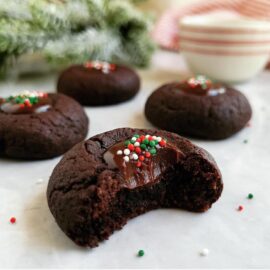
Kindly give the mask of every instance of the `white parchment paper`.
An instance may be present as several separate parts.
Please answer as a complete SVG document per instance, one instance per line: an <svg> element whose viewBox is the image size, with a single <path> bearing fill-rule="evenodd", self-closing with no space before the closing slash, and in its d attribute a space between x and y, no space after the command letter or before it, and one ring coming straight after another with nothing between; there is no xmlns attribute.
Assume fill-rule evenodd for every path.
<svg viewBox="0 0 270 270"><path fill-rule="evenodd" d="M213 142L191 140L208 150L215 158L222 172L224 181L224 191L219 201L205 214L197 214L179 210L156 210L131 220L122 230L115 233L97 248L91 250L77 247L60 231L48 209L45 194L49 176L60 158L44 161L29 162L0 159L0 267L30 267L41 268L60 267L67 268L131 267L182 267L187 268L226 267L231 268L270 267L270 127L270 72L265 71L251 81L237 86L241 90L248 96L253 108L253 116L251 125L233 137L223 141ZM89 136L119 127L152 127L145 119L143 111L145 100L154 89L163 83L184 78L189 74L180 55L166 52L159 52L154 56L152 68L146 71L141 71L142 85L140 93L132 100L126 103L114 106L86 109L91 122ZM56 75L20 80L14 82L0 82L0 96L8 95L12 92L26 89L35 90L54 91ZM209 249L209 255L204 257L198 255L203 248ZM135 255L139 249L144 249L146 256L139 258ZM12 225L8 222L11 216L17 217L17 223ZM246 199L247 194L251 192L255 195L253 200ZM245 209L240 213L236 209L241 204ZM245 145L244 140L249 140Z"/></svg>

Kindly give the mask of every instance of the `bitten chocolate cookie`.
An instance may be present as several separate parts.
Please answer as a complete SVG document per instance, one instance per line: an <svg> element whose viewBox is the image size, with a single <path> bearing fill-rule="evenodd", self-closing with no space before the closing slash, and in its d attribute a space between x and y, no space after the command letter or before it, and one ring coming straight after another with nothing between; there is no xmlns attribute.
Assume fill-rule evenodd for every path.
<svg viewBox="0 0 270 270"><path fill-rule="evenodd" d="M74 100L62 94L48 94L46 93L25 91L19 94L11 96L6 99L0 99L0 155L13 158L26 159L43 159L55 157L64 153L77 143L84 139L88 130L88 119L82 107Z"/></svg>
<svg viewBox="0 0 270 270"><path fill-rule="evenodd" d="M197 76L181 83L176 82L163 85L151 94L146 103L145 108L145 114L148 120L157 127L183 135L206 139L224 139L234 134L242 129L250 119L252 114L251 106L245 96L237 90L227 86L212 82L203 76Z"/></svg>
<svg viewBox="0 0 270 270"><path fill-rule="evenodd" d="M84 142L78 144L66 154L54 170L50 178L47 191L48 205L60 228L77 244L83 246L95 247L103 240L107 239L114 231L122 228L129 219L156 208L179 208L197 212L205 212L220 197L223 186L220 172L213 158L204 150L194 145L190 141L175 134L164 131L124 128L120 128L95 136Z"/></svg>
<svg viewBox="0 0 270 270"><path fill-rule="evenodd" d="M135 71L127 67L111 64L104 62L95 61L93 62L88 62L83 65L74 65L63 71L58 80L57 87L58 91L72 97L82 104L92 106L108 105L120 103L128 100L135 96L139 90L140 86L140 80Z"/></svg>

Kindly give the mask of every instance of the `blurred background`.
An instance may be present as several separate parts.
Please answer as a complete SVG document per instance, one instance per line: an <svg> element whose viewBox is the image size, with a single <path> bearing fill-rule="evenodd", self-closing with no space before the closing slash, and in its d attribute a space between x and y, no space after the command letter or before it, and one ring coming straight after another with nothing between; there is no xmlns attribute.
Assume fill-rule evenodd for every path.
<svg viewBox="0 0 270 270"><path fill-rule="evenodd" d="M197 74L202 73L213 79L229 82L245 81L255 76L267 66L270 48L270 1L266 0L157 0L29 0L22 1L18 0L4 1L0 0L0 73L3 79L8 75L15 77L22 74L41 73L63 69L69 65L90 60L98 60L133 66L139 68L148 68L156 51L161 49L181 53L191 72ZM184 20L188 17L196 17L190 20ZM211 33L204 30L211 27Z"/></svg>

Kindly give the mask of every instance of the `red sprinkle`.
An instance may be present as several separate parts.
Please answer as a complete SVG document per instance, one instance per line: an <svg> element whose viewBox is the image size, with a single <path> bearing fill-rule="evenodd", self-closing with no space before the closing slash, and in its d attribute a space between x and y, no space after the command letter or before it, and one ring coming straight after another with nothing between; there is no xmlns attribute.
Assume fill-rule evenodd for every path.
<svg viewBox="0 0 270 270"><path fill-rule="evenodd" d="M151 155L151 153L149 152L145 152L145 157L149 158Z"/></svg>
<svg viewBox="0 0 270 270"><path fill-rule="evenodd" d="M141 143L142 140L139 138L135 141Z"/></svg>
<svg viewBox="0 0 270 270"><path fill-rule="evenodd" d="M110 64L110 68L113 72L116 68L116 65L114 64Z"/></svg>
<svg viewBox="0 0 270 270"><path fill-rule="evenodd" d="M31 104L29 100L27 98L24 102L25 106L30 107L31 107Z"/></svg>
<svg viewBox="0 0 270 270"><path fill-rule="evenodd" d="M161 145L163 148L166 144L166 141L162 140L159 142L160 147Z"/></svg>
<svg viewBox="0 0 270 270"><path fill-rule="evenodd" d="M129 144L128 147L129 150L133 151L135 147L134 146L133 144Z"/></svg>
<svg viewBox="0 0 270 270"><path fill-rule="evenodd" d="M20 104L20 108L22 109L26 107L25 106L24 104Z"/></svg>
<svg viewBox="0 0 270 270"><path fill-rule="evenodd" d="M238 211L240 211L244 210L244 208L241 204L238 208Z"/></svg>
<svg viewBox="0 0 270 270"><path fill-rule="evenodd" d="M141 167L142 165L142 164L139 160L136 164L137 167Z"/></svg>
<svg viewBox="0 0 270 270"><path fill-rule="evenodd" d="M149 136L148 139L150 141L154 140L153 139L152 136Z"/></svg>
<svg viewBox="0 0 270 270"><path fill-rule="evenodd" d="M16 218L15 217L11 217L10 220L11 225L12 224L16 223Z"/></svg>
<svg viewBox="0 0 270 270"><path fill-rule="evenodd" d="M91 62L86 62L85 65L86 68L92 68L92 66L93 66Z"/></svg>
<svg viewBox="0 0 270 270"><path fill-rule="evenodd" d="M145 138L145 136L143 135L140 136L141 141L143 141Z"/></svg>
<svg viewBox="0 0 270 270"><path fill-rule="evenodd" d="M139 158L140 161L144 161L145 157L142 155L140 155Z"/></svg>
<svg viewBox="0 0 270 270"><path fill-rule="evenodd" d="M140 147L136 147L135 150L136 153L139 154L141 153L141 148Z"/></svg>

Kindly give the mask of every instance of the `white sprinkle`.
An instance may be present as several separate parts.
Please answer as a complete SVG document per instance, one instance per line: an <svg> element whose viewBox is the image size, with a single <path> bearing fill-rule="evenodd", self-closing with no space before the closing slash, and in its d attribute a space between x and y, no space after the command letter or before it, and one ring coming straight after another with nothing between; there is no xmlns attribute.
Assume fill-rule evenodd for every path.
<svg viewBox="0 0 270 270"><path fill-rule="evenodd" d="M125 162L129 162L129 157L128 156L124 156L123 158Z"/></svg>
<svg viewBox="0 0 270 270"><path fill-rule="evenodd" d="M209 250L206 248L205 248L201 250L200 255L203 256L207 256L209 254Z"/></svg>
<svg viewBox="0 0 270 270"><path fill-rule="evenodd" d="M156 139L159 143L162 139L161 137L157 137Z"/></svg>
<svg viewBox="0 0 270 270"><path fill-rule="evenodd" d="M122 150L118 150L117 153L117 155L122 155L123 153L123 151Z"/></svg>
<svg viewBox="0 0 270 270"><path fill-rule="evenodd" d="M36 183L36 184L40 184L43 183L44 180L41 178L37 180Z"/></svg>
<svg viewBox="0 0 270 270"><path fill-rule="evenodd" d="M130 154L130 150L129 149L125 149L124 152L124 153L126 156Z"/></svg>
<svg viewBox="0 0 270 270"><path fill-rule="evenodd" d="M131 140L131 141L135 141L134 142L138 139L136 137L132 137Z"/></svg>
<svg viewBox="0 0 270 270"><path fill-rule="evenodd" d="M138 155L134 153L132 156L132 157L134 160L138 160Z"/></svg>
<svg viewBox="0 0 270 270"><path fill-rule="evenodd" d="M144 137L147 138L151 135L148 134Z"/></svg>
<svg viewBox="0 0 270 270"><path fill-rule="evenodd" d="M152 137L154 141L155 140L158 138L155 136Z"/></svg>
<svg viewBox="0 0 270 270"><path fill-rule="evenodd" d="M45 112L49 110L51 106L49 105L45 105L40 107L39 107L34 111L37 113L41 113Z"/></svg>
<svg viewBox="0 0 270 270"><path fill-rule="evenodd" d="M108 74L109 73L109 69L103 68L102 71L104 74Z"/></svg>
<svg viewBox="0 0 270 270"><path fill-rule="evenodd" d="M136 147L140 146L140 143L139 142L135 142L134 145Z"/></svg>

